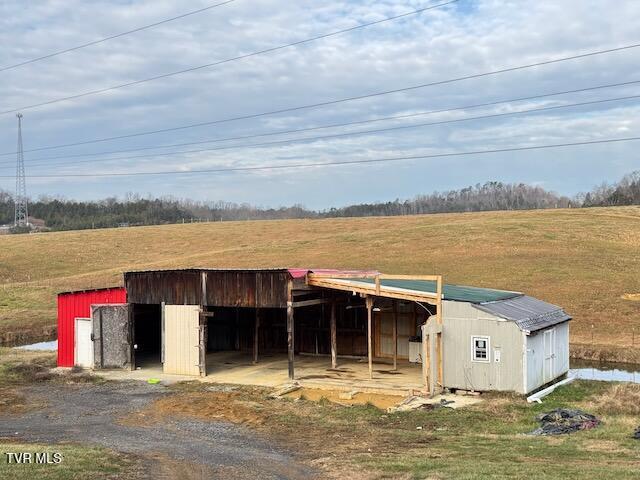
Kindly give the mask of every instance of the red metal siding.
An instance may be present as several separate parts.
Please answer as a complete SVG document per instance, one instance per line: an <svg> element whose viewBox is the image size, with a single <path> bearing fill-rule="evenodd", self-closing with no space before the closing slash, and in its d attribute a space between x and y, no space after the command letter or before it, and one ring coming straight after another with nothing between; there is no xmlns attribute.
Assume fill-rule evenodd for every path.
<svg viewBox="0 0 640 480"><path fill-rule="evenodd" d="M122 287L116 287L103 289L64 293L58 294L58 366L65 367L72 367L74 363L75 318L90 318L91 314L91 305L96 304L122 304L127 302L126 290Z"/></svg>

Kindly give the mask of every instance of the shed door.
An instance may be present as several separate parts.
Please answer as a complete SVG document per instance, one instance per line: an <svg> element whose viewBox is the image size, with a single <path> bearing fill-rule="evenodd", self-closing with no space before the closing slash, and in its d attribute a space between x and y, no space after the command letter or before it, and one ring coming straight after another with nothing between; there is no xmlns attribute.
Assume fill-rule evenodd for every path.
<svg viewBox="0 0 640 480"><path fill-rule="evenodd" d="M92 323L91 319L83 318L75 318L75 337L74 360L74 365L80 367L89 368L93 367L93 344L91 336L92 332Z"/></svg>
<svg viewBox="0 0 640 480"><path fill-rule="evenodd" d="M199 376L204 369L202 364L204 360L204 340L200 326L200 305L164 305L163 318L163 373Z"/></svg>
<svg viewBox="0 0 640 480"><path fill-rule="evenodd" d="M132 368L132 357L131 334L128 305L124 304L116 305L98 305L92 306L93 333L94 339L94 360L95 368Z"/></svg>
<svg viewBox="0 0 640 480"><path fill-rule="evenodd" d="M553 380L554 376L554 369L555 347L555 329L544 330L544 383L547 383Z"/></svg>

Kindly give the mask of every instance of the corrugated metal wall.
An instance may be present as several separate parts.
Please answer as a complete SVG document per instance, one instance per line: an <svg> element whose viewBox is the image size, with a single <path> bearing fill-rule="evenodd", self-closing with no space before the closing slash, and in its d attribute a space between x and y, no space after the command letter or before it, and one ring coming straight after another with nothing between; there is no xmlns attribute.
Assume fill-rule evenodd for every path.
<svg viewBox="0 0 640 480"><path fill-rule="evenodd" d="M74 364L74 352L75 318L91 318L91 305L96 304L114 303L117 304L126 303L127 299L126 290L122 287L114 287L105 289L63 293L58 295L58 366L65 367L72 367Z"/></svg>

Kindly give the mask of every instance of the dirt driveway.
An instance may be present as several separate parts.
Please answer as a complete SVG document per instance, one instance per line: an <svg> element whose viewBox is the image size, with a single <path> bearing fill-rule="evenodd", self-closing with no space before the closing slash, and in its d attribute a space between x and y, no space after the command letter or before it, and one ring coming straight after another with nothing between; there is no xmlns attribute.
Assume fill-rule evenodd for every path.
<svg viewBox="0 0 640 480"><path fill-rule="evenodd" d="M26 387L22 391L31 401L46 405L42 408L17 415L0 416L0 438L9 438L23 442L35 442L51 444L66 442L100 445L123 453L135 455L143 460L145 476L151 478L305 479L319 477L318 473L300 462L292 452L275 445L265 437L245 427L221 421L210 421L178 416L135 426L122 419L143 409L153 402L170 394L165 387L137 382L110 382L102 384L60 384L47 382Z"/></svg>

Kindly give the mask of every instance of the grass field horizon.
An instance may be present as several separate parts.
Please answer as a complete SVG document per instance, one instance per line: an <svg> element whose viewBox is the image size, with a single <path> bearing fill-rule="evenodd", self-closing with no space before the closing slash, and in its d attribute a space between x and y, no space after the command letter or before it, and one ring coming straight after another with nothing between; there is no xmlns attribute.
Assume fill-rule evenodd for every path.
<svg viewBox="0 0 640 480"><path fill-rule="evenodd" d="M58 232L28 235L9 235L0 237L0 342L18 338L35 340L46 336L56 324L56 293L62 291L122 285L122 272L130 270L205 267L215 268L290 267L376 269L386 273L409 274L442 274L446 283L460 284L520 291L561 306L574 317L571 327L571 343L631 347L635 331L638 335L635 346L640 347L640 222L640 207L633 207L482 212L409 216L221 222Z"/></svg>

